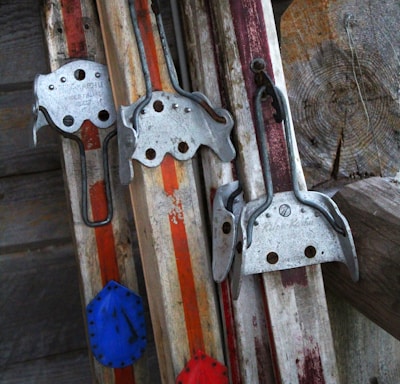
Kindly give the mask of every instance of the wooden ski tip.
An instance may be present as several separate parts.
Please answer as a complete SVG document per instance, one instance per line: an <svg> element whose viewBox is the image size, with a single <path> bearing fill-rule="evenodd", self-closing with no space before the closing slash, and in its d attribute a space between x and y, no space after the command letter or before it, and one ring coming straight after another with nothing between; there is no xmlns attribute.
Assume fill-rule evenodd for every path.
<svg viewBox="0 0 400 384"><path fill-rule="evenodd" d="M199 350L186 365L176 379L176 384L228 384L228 371L227 367L218 361Z"/></svg>
<svg viewBox="0 0 400 384"><path fill-rule="evenodd" d="M141 357L146 347L146 330L144 318L144 310L141 297L122 285L112 280L96 295L96 296L86 307L90 346L93 354L100 363L105 366L115 368L122 368L131 365Z"/></svg>

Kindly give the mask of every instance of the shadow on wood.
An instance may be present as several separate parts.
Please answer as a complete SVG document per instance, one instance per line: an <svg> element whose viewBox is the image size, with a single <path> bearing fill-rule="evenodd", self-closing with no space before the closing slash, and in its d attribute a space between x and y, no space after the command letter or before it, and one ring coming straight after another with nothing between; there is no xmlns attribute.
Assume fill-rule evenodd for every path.
<svg viewBox="0 0 400 384"><path fill-rule="evenodd" d="M333 197L341 211L348 219L352 230L359 261L360 279L358 283L352 282L345 267L333 263L323 265L324 278L327 289L342 295L356 308L367 317L398 339L400 339L400 236L400 186L396 183L383 178L370 178L346 186Z"/></svg>

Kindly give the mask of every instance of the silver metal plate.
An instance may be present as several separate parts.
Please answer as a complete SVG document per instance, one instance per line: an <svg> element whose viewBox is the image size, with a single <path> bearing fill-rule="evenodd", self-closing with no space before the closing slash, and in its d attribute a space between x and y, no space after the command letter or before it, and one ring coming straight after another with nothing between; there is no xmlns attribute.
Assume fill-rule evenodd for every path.
<svg viewBox="0 0 400 384"><path fill-rule="evenodd" d="M223 162L231 161L235 156L235 151L230 138L230 133L233 127L233 120L230 114L224 109L212 109L225 122L218 122L194 99L178 94L157 91L152 93L149 103L140 111L137 126L133 127L132 118L135 111L142 103L143 98L130 106L121 108L120 120L118 124L120 156L121 178L122 183L128 183L133 176L133 172L130 159L135 159L146 166L154 167L159 166L167 152L176 159L182 161L192 159L201 144L211 148ZM209 103L205 97L201 96L202 101ZM200 98L199 94L195 93L196 97Z"/></svg>
<svg viewBox="0 0 400 384"><path fill-rule="evenodd" d="M57 70L47 75L38 75L35 80L34 89L36 102L34 108L36 119L33 129L33 137L36 144L36 133L42 126L49 125L40 108L44 108L57 128L67 133L74 133L80 128L85 120L90 120L97 128L108 128L116 121L116 115L108 73L106 66L92 61L78 60L64 65Z"/></svg>
<svg viewBox="0 0 400 384"><path fill-rule="evenodd" d="M336 232L321 213L317 210L299 202L292 192L285 192L274 195L273 201L268 209L259 216L253 228L253 235L252 244L248 245L246 233L248 220L252 212L263 203L264 199L260 199L250 202L243 208L240 220L233 271L233 295L237 298L240 291L240 283L243 275L255 274L295 268L336 261L346 264L354 281L358 281L358 264L352 235L347 221L330 198L318 192L301 191L303 197L325 207L333 216L338 224L345 229L345 236Z"/></svg>
<svg viewBox="0 0 400 384"><path fill-rule="evenodd" d="M239 181L235 181L218 188L213 201L213 232L212 255L213 255L212 266L214 280L219 283L225 280L231 268L237 236L237 226L241 210L244 205L242 193L234 200L232 212L226 208L229 197L239 188Z"/></svg>

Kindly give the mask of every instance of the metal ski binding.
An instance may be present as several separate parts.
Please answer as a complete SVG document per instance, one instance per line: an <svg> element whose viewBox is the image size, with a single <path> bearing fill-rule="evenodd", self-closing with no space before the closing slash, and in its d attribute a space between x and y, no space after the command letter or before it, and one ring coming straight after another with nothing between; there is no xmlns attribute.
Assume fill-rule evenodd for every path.
<svg viewBox="0 0 400 384"><path fill-rule="evenodd" d="M262 150L260 154L267 195L242 205L239 218L230 219L238 222L237 230L224 235L231 238L223 239L223 225L214 217L213 223L218 224L220 228L214 228L214 244L225 244L232 248L223 250L225 271L221 278L228 273L233 253L233 267L232 286L234 299L239 296L242 276L247 275L289 269L327 262L339 261L347 265L353 280L358 281L358 263L352 235L347 221L333 201L327 196L321 193L299 189L293 141L285 98L263 69L257 69L258 62L253 68L258 86L255 103L256 117L256 127ZM276 113L274 117L278 123L283 121L292 179L293 190L274 194L262 112L262 99L267 95L271 96ZM217 192L218 199L215 199L214 212L222 211L226 218L229 213L236 214L226 203L226 197L219 197L219 193L228 197L231 190L224 185L222 190ZM214 259L220 255L214 252ZM217 273L214 269L214 278ZM213 261L214 268L217 263Z"/></svg>
<svg viewBox="0 0 400 384"><path fill-rule="evenodd" d="M118 133L120 160L120 174L121 182L125 184L129 183L133 177L132 159L136 159L147 167L155 167L159 165L167 153L171 154L174 158L181 161L191 159L195 154L200 145L208 146L225 162L231 161L235 156L235 151L230 138L230 133L233 127L233 120L230 114L224 109L212 107L210 101L202 94L197 92L191 93L185 91L179 86L173 62L170 55L162 23L161 16L156 7L152 7L156 15L157 23L171 83L175 93L153 91L148 65L134 7L130 4L131 16L141 61L146 87L146 95L128 107L121 107L118 123Z"/></svg>
<svg viewBox="0 0 400 384"><path fill-rule="evenodd" d="M212 264L212 268L214 280L219 283L225 280L228 274L232 264L234 255L234 249L236 245L238 224L240 213L245 203L239 181L234 181L218 188L213 201L213 234L212 253L213 257Z"/></svg>
<svg viewBox="0 0 400 384"><path fill-rule="evenodd" d="M108 142L117 134L115 129L106 136L103 143L103 167L108 209L107 217L103 220L93 221L89 220L87 191L88 189L85 148L81 138L76 134L87 119L99 129L106 129L113 125L116 119L116 114L113 102L107 67L94 61L78 60L66 64L50 74L36 76L34 86L35 104L33 108L35 119L33 130L33 144L36 145L37 139L37 133L41 127L49 125L65 137L75 141L79 147L81 163L82 189L82 217L85 224L91 227L97 227L107 224L111 221L113 212L108 164Z"/></svg>

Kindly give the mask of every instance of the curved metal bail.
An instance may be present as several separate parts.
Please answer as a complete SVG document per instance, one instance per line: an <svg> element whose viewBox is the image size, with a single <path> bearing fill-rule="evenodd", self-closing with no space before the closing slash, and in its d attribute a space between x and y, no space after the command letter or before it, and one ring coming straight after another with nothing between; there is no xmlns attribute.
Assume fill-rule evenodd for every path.
<svg viewBox="0 0 400 384"><path fill-rule="evenodd" d="M269 76L265 71L265 60L257 58L251 64L251 68L255 75L255 80L259 87L257 91L255 102L256 120L256 126L257 132L261 145L260 155L266 189L266 200L252 215L249 220L247 230L248 246L250 246L252 241L252 229L257 217L268 208L272 201L273 195L273 187L267 145L264 129L264 122L261 104L263 95L268 95L272 97L272 105L275 110L274 118L277 123L283 122L286 144L287 148L294 195L298 201L319 211L326 219L335 231L346 237L346 229L328 209L322 204L320 204L312 199L308 199L306 191L300 191L297 176L297 167L294 152L294 147L290 125L289 113L285 97Z"/></svg>
<svg viewBox="0 0 400 384"><path fill-rule="evenodd" d="M36 76L34 86L35 103L33 109L35 120L32 129L32 136L33 144L36 145L38 131L44 126L49 125L63 136L76 142L79 148L81 175L81 200L81 213L83 222L90 227L97 227L105 225L111 222L113 215L113 210L109 170L108 148L109 142L116 134L116 130L111 131L105 138L102 147L104 180L107 203L107 211L104 219L96 220L89 220L88 203L88 187L86 157L84 145L82 141L75 133L80 130L85 121L89 121L98 129L108 129L115 123L116 117L107 68L106 66L92 61L84 60L75 60L62 66L52 73Z"/></svg>

